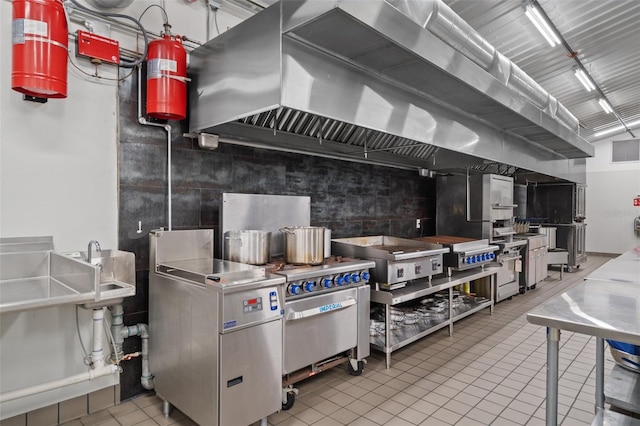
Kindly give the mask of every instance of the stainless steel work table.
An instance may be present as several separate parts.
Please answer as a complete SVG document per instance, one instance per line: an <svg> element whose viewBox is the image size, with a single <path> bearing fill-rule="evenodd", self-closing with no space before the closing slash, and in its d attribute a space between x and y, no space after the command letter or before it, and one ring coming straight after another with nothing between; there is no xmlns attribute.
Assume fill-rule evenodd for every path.
<svg viewBox="0 0 640 426"><path fill-rule="evenodd" d="M588 279L569 290L539 306L527 314L527 319L531 323L548 327L547 334L547 379L546 402L546 425L557 425L558 393L558 365L560 330L565 330L595 336L596 340L596 407L598 414L595 422L620 415L604 410L604 338L640 345L640 291L638 284L626 282L594 280ZM634 419L628 424L637 424Z"/></svg>
<svg viewBox="0 0 640 426"><path fill-rule="evenodd" d="M616 281L640 284L640 251L631 250L604 264L586 278L590 280Z"/></svg>
<svg viewBox="0 0 640 426"><path fill-rule="evenodd" d="M460 272L456 272L450 277L446 277L429 280L417 280L412 282L405 287L393 290L371 289L371 302L385 304L385 331L384 336L376 336L371 338L372 347L385 353L386 357L386 367L390 369L392 352L449 325L449 335L453 334L453 323L489 306L491 315L493 312L495 275L499 269L488 267L483 269ZM442 290L448 290L449 310L447 318L440 320L431 320L392 331L390 327L390 312L389 307L433 294ZM459 310L452 307L453 287L472 281L490 276L490 299L481 303L476 303Z"/></svg>

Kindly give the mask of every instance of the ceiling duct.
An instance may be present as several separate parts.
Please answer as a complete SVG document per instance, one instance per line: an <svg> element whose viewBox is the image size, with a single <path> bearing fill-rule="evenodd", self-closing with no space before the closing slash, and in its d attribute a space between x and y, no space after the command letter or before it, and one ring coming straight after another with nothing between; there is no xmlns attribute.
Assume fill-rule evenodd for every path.
<svg viewBox="0 0 640 426"><path fill-rule="evenodd" d="M347 158L365 158L375 163L441 170L479 165L491 161L573 181L583 181L583 170L573 168L573 159L593 156L593 147L578 135L577 120L554 98L488 43L440 1L369 0L364 8L361 1L286 0L275 4L234 27L192 52L191 64L190 131L216 133L222 137L261 143L265 146Z"/></svg>

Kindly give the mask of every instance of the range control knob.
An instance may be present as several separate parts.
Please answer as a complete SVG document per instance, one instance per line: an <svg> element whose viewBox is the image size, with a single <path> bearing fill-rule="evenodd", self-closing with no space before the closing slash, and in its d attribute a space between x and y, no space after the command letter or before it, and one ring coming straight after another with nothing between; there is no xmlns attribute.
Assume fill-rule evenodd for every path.
<svg viewBox="0 0 640 426"><path fill-rule="evenodd" d="M315 290L316 284L314 281L308 281L304 283L304 288L305 292L312 292Z"/></svg>
<svg viewBox="0 0 640 426"><path fill-rule="evenodd" d="M337 286L343 286L345 284L344 279L342 276L337 276L334 280Z"/></svg>
<svg viewBox="0 0 640 426"><path fill-rule="evenodd" d="M368 282L370 278L370 273L367 271L363 271L360 275L361 277L364 282Z"/></svg>
<svg viewBox="0 0 640 426"><path fill-rule="evenodd" d="M487 255L486 254L482 254L481 256L481 260L484 261L487 259Z"/></svg>
<svg viewBox="0 0 640 426"><path fill-rule="evenodd" d="M323 278L321 282L322 282L322 286L325 288L331 288L333 284L333 280L332 279L327 277L328 278Z"/></svg>
<svg viewBox="0 0 640 426"><path fill-rule="evenodd" d="M359 283L361 278L359 274L357 273L353 273L352 275L351 273L352 282L357 283Z"/></svg>
<svg viewBox="0 0 640 426"><path fill-rule="evenodd" d="M301 294L302 290L302 288L300 285L296 284L290 284L287 289L288 293L291 295L297 295Z"/></svg>
<svg viewBox="0 0 640 426"><path fill-rule="evenodd" d="M495 254L494 253L490 253L489 255L489 259L491 259L491 260L495 258Z"/></svg>
<svg viewBox="0 0 640 426"><path fill-rule="evenodd" d="M475 258L476 262L480 262L481 260L481 259L480 255L476 255Z"/></svg>
<svg viewBox="0 0 640 426"><path fill-rule="evenodd" d="M352 282L352 276L350 274L346 273L343 276L344 280L344 284L348 284Z"/></svg>
<svg viewBox="0 0 640 426"><path fill-rule="evenodd" d="M472 263L472 259L469 257L468 256L465 260L465 263L470 264Z"/></svg>

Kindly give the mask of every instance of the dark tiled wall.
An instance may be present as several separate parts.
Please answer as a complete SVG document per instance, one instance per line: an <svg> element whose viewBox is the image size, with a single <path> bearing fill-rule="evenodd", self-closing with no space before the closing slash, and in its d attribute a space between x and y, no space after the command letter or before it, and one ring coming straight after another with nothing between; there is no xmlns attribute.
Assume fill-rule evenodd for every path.
<svg viewBox="0 0 640 426"><path fill-rule="evenodd" d="M422 178L415 172L323 158L222 144L215 151L201 150L195 142L181 136L186 130L176 123L173 133L172 166L172 221L173 229L190 228L213 228L217 237L221 196L225 192L311 196L311 224L330 228L334 238L369 235L390 235L409 238L435 234L435 179ZM144 126L137 124L135 80L129 77L120 86L119 204L119 248L136 253L137 295L124 300L125 325L147 322L149 264L148 229L167 227L166 200L166 134L163 129ZM139 384L140 360L135 360L126 364L122 378L122 400L144 391ZM140 350L139 338L125 341L125 351ZM422 219L422 229L416 229L416 218ZM145 232L137 233L139 220ZM219 240L214 250L220 254Z"/></svg>

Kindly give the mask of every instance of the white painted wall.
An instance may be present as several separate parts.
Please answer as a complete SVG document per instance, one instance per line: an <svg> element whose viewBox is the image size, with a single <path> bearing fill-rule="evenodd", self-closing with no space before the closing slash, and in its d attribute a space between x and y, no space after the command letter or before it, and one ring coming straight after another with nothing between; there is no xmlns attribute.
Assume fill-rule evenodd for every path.
<svg viewBox="0 0 640 426"><path fill-rule="evenodd" d="M640 207L633 207L633 197L640 197L640 162L618 163L611 163L611 140L618 140L631 139L628 134L614 137L594 143L595 151L595 157L587 159L587 178L586 201L587 233L586 248L588 252L611 253L623 253L640 244L640 238L633 230L633 221L636 216L640 216Z"/></svg>
<svg viewBox="0 0 640 426"><path fill-rule="evenodd" d="M67 100L50 99L45 105L24 101L21 94L11 90L11 60L2 60L0 66L0 237L52 235L56 249L66 251L83 249L91 239L98 239L104 248L117 246L117 158L116 83L106 81L94 82L70 67ZM3 52L11 53L11 4L3 0L0 4L2 18L0 46ZM114 68L103 67L105 77L116 76Z"/></svg>
<svg viewBox="0 0 640 426"><path fill-rule="evenodd" d="M0 62L0 237L51 235L57 251L86 250L88 240L97 239L104 248L118 248L118 177L117 172L118 138L117 82L90 78L69 66L68 81L68 98L60 100L52 99L45 104L22 101L22 95L11 90L11 1L1 0L0 5L0 50L6 54ZM19 313L3 314L0 320L0 393L77 374L87 371L76 332L74 305ZM188 35L191 39L205 41L206 17L204 2L190 3L180 0L170 0L164 2L175 33ZM93 382L77 385L31 398L3 404L0 408L1 419L117 383L117 375ZM87 346L91 338L91 313L80 308L80 330ZM239 10L236 16L220 11L217 26L222 30L241 21L243 17ZM150 10L142 21L157 33L162 29L159 10ZM112 36L120 40L124 47L135 49L135 38L113 31ZM120 11L137 17L150 2L136 1L128 10ZM99 67L98 74L108 78L117 77L115 66ZM89 72L94 73L93 67L74 57L73 61ZM71 53L76 47L70 42Z"/></svg>

